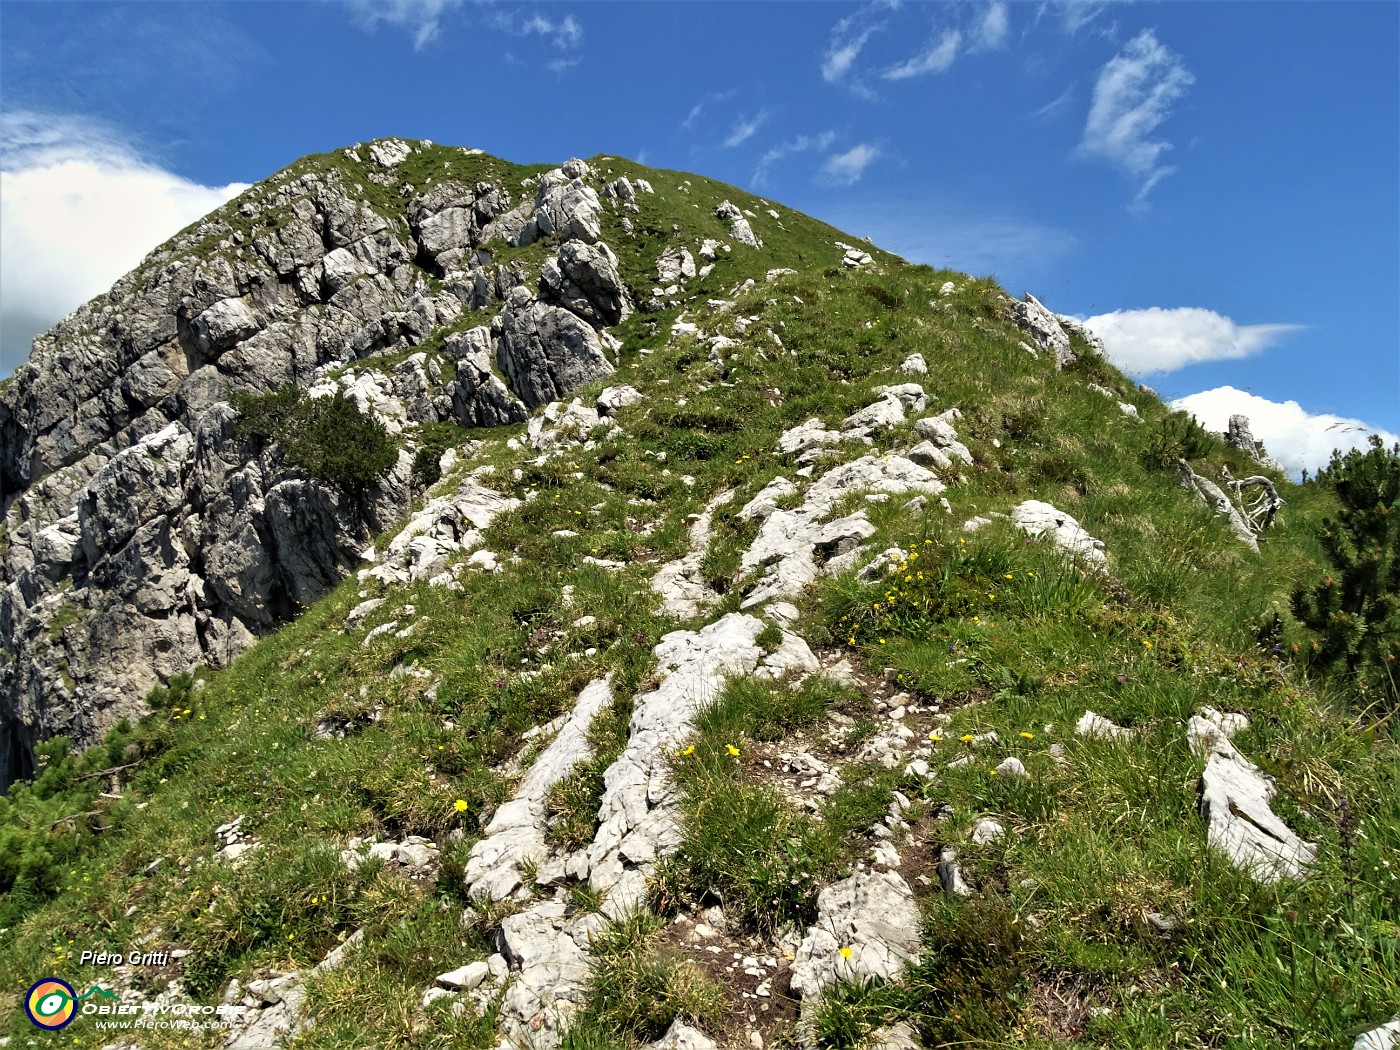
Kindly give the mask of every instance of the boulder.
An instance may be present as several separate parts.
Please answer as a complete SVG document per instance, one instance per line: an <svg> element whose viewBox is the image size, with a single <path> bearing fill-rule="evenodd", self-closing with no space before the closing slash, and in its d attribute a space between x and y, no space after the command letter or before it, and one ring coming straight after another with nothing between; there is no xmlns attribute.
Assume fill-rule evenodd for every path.
<svg viewBox="0 0 1400 1050"><path fill-rule="evenodd" d="M1102 541L1095 539L1071 516L1042 501L1030 500L1018 505L1012 512L1012 519L1019 528L1033 537L1048 536L1054 544L1092 569L1100 569L1106 566L1107 559Z"/></svg>
<svg viewBox="0 0 1400 1050"><path fill-rule="evenodd" d="M1192 754L1207 760L1201 779L1200 811L1208 824L1208 844L1238 867L1263 883L1303 878L1316 863L1317 845L1305 842L1274 814L1268 803L1276 793L1274 782L1236 750L1219 720L1196 715L1187 722L1187 738Z"/></svg>
<svg viewBox="0 0 1400 1050"><path fill-rule="evenodd" d="M838 983L861 983L871 981L899 981L906 965L919 959L920 913L912 891L897 871L861 871L822 890L817 898L818 919L806 932L792 965L791 988L801 998L804 1018L812 1015L821 996Z"/></svg>
<svg viewBox="0 0 1400 1050"><path fill-rule="evenodd" d="M533 221L540 235L558 234L565 241L575 239L591 244L598 241L601 230L601 205L595 191L576 177L568 181L549 183L543 187L538 197Z"/></svg>
<svg viewBox="0 0 1400 1050"><path fill-rule="evenodd" d="M749 223L740 210L729 201L725 200L715 210L716 217L729 224L731 238L741 244L751 247L762 247L762 241L756 236Z"/></svg>
<svg viewBox="0 0 1400 1050"><path fill-rule="evenodd" d="M664 286L688 280L696 275L696 264L688 249L672 245L666 249L657 260L656 271L659 283Z"/></svg>

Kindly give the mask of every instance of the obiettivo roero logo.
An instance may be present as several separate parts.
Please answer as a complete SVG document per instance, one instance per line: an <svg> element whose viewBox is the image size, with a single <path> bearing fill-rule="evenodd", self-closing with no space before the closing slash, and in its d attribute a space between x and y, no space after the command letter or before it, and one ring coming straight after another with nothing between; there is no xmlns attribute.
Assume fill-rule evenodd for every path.
<svg viewBox="0 0 1400 1050"><path fill-rule="evenodd" d="M80 1015L90 1015L98 1028L142 1028L215 1030L227 1028L248 1009L242 1004L203 1005L195 1002L123 1002L119 993L99 985L92 985L79 995L69 982L56 977L45 977L33 984L24 997L23 1006L27 1017L36 1027L48 1031L64 1029Z"/></svg>
<svg viewBox="0 0 1400 1050"><path fill-rule="evenodd" d="M47 1030L58 1030L64 1028L74 1020L78 1011L77 1004L95 995L105 999L116 999L116 995L95 984L79 995L69 983L54 977L45 977L31 986L24 999L24 1009L30 1021L39 1028Z"/></svg>

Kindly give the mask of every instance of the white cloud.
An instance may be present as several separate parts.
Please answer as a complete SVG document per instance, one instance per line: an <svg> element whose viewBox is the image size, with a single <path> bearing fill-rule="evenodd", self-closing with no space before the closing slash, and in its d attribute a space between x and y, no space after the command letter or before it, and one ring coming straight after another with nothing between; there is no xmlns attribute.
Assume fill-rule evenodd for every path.
<svg viewBox="0 0 1400 1050"><path fill-rule="evenodd" d="M888 68L881 74L884 79L894 81L906 79L930 73L941 73L951 67L958 55L963 39L961 31L956 29L947 29L921 52L904 62Z"/></svg>
<svg viewBox="0 0 1400 1050"><path fill-rule="evenodd" d="M707 108L714 104L730 100L738 95L738 89L732 89L710 93L703 97L694 104L681 124L681 128L685 130L691 130Z"/></svg>
<svg viewBox="0 0 1400 1050"><path fill-rule="evenodd" d="M105 289L163 241L248 187L244 183L205 187L140 158L129 146L103 127L74 118L50 118L23 111L0 115L0 374L8 373L26 358L32 338Z"/></svg>
<svg viewBox="0 0 1400 1050"><path fill-rule="evenodd" d="M872 144L861 143L847 151L829 156L818 171L817 182L829 186L847 186L852 185L861 179L867 167L880 156L880 150Z"/></svg>
<svg viewBox="0 0 1400 1050"><path fill-rule="evenodd" d="M1070 106L1074 99L1077 82L1071 84L1056 98L1034 111L1032 115L1039 119L1045 119L1057 116Z"/></svg>
<svg viewBox="0 0 1400 1050"><path fill-rule="evenodd" d="M415 50L420 50L439 36L444 13L461 5L461 0L348 0L356 23L366 30L373 30L380 22L407 30L412 37Z"/></svg>
<svg viewBox="0 0 1400 1050"><path fill-rule="evenodd" d="M981 52L998 48L1004 43L1009 29L1009 16L1007 6L1002 0L994 0L983 8L978 16L964 28L944 28L917 54L905 61L886 68L881 74L883 80L898 81L933 73L945 73L962 54Z"/></svg>
<svg viewBox="0 0 1400 1050"><path fill-rule="evenodd" d="M1150 137L1170 115L1173 104L1183 97L1195 79L1178 56L1159 43L1150 29L1142 31L1100 70L1079 150L1085 155L1104 160L1122 170L1139 185L1134 204L1142 205L1152 188L1175 169L1163 163L1163 156L1171 147L1171 143Z"/></svg>
<svg viewBox="0 0 1400 1050"><path fill-rule="evenodd" d="M1081 29L1097 20L1110 6L1108 0L1059 0L1053 3L1042 3L1037 11L1036 21L1051 13L1057 16L1063 29L1072 36Z"/></svg>
<svg viewBox="0 0 1400 1050"><path fill-rule="evenodd" d="M517 37L537 36L545 40L554 50L556 56L545 64L548 69L558 74L579 64L584 37L583 27L572 14L556 20L536 12L526 17L523 12L491 9L486 23L493 28ZM458 2L458 0L430 0L430 2ZM418 0L402 0L412 4Z"/></svg>
<svg viewBox="0 0 1400 1050"><path fill-rule="evenodd" d="M1372 433L1379 434L1387 446L1400 439L1394 434L1358 420L1329 413L1310 413L1293 400L1275 402L1229 386L1225 386L1190 395L1171 402L1170 407L1191 413L1209 430L1224 432L1231 414L1239 413L1249 417L1252 434L1295 478L1303 468L1314 471L1326 466L1334 449L1345 450L1364 447Z"/></svg>
<svg viewBox="0 0 1400 1050"><path fill-rule="evenodd" d="M899 7L897 0L877 0L838 22L832 29L831 40L821 65L822 78L829 83L841 82L851 70L856 60L872 36L884 28L888 20L880 16Z"/></svg>
<svg viewBox="0 0 1400 1050"><path fill-rule="evenodd" d="M988 4L976 26L973 38L973 46L980 50L990 50L1001 46L1005 39L1009 29L1009 17L1007 5L999 0Z"/></svg>
<svg viewBox="0 0 1400 1050"><path fill-rule="evenodd" d="M740 117L723 144L725 148L733 148L740 145L752 137L766 121L768 117L767 112L761 112L751 117Z"/></svg>
<svg viewBox="0 0 1400 1050"><path fill-rule="evenodd" d="M765 152L760 159L754 173L753 180L756 184L762 182L766 177L768 170L772 165L788 156L800 153L825 151L835 139L835 133L829 129L814 135L799 135L792 139L774 146Z"/></svg>
<svg viewBox="0 0 1400 1050"><path fill-rule="evenodd" d="M1263 351L1286 335L1303 327L1295 324L1238 325L1228 317L1207 309L1186 307L1170 309L1153 307L1142 310L1124 310L1086 318L1083 323L1103 339L1109 356L1118 366L1133 374L1174 371L1199 362L1244 358Z"/></svg>

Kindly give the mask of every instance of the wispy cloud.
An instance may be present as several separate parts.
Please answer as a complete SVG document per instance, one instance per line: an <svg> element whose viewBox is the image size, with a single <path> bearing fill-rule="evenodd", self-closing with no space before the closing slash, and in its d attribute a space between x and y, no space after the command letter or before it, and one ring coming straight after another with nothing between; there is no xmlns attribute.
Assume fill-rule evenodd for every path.
<svg viewBox="0 0 1400 1050"><path fill-rule="evenodd" d="M881 75L886 80L897 81L927 74L944 72L955 62L962 44L963 36L959 29L947 29L927 45L924 50L907 60L886 69Z"/></svg>
<svg viewBox="0 0 1400 1050"><path fill-rule="evenodd" d="M738 89L730 89L710 93L704 96L693 105L685 118L680 125L683 130L692 130L706 110L713 105L730 100L738 96Z"/></svg>
<svg viewBox="0 0 1400 1050"><path fill-rule="evenodd" d="M371 31L381 23L406 30L413 40L415 51L421 50L440 35L444 16L451 10L460 7L462 0L348 0L354 21L363 28Z"/></svg>
<svg viewBox="0 0 1400 1050"><path fill-rule="evenodd" d="M1004 43L1009 30L1009 13L1006 3L995 0L985 7L975 25L973 32L973 47L979 50L991 50L999 47Z"/></svg>
<svg viewBox="0 0 1400 1050"><path fill-rule="evenodd" d="M585 30L572 13L560 19L552 19L536 10L530 14L520 10L511 11L492 9L486 22L493 28L518 37L539 37L551 47L555 56L545 63L547 68L557 74L580 64ZM413 3L417 0L402 0L402 2ZM445 2L445 0L430 0L428 2ZM455 3L459 0L446 0Z"/></svg>
<svg viewBox="0 0 1400 1050"><path fill-rule="evenodd" d="M1077 82L1071 84L1057 97L1033 112L1034 117L1044 119L1057 116L1070 107L1074 99Z"/></svg>
<svg viewBox="0 0 1400 1050"><path fill-rule="evenodd" d="M764 111L752 116L743 116L738 119L723 144L725 148L734 148L749 140L768 119L768 113Z"/></svg>
<svg viewBox="0 0 1400 1050"><path fill-rule="evenodd" d="M802 153L823 152L830 147L835 138L835 133L829 129L814 135L803 134L769 148L761 157L753 175L753 182L758 185L765 180L771 166L789 156Z"/></svg>
<svg viewBox="0 0 1400 1050"><path fill-rule="evenodd" d="M1150 29L1142 31L1099 71L1079 151L1084 155L1104 160L1120 169L1138 184L1134 206L1142 206L1153 187L1176 169L1164 164L1164 155L1172 145L1152 135L1171 114L1172 106L1184 95L1195 79L1179 57L1160 43Z"/></svg>
<svg viewBox="0 0 1400 1050"><path fill-rule="evenodd" d="M560 72L578 64L581 60L580 53L584 35L582 27L572 14L556 21L536 13L524 23L523 35L537 35L545 38L557 53L556 57L546 64L553 72Z"/></svg>
<svg viewBox="0 0 1400 1050"><path fill-rule="evenodd" d="M1208 429L1222 432L1227 429L1229 417L1235 413L1249 416L1253 436L1295 477L1305 468L1314 471L1326 466L1334 449L1345 450L1364 447L1372 433L1378 434L1388 446L1400 439L1394 434L1356 419L1331 413L1310 413L1296 401L1276 402L1230 386L1223 386L1184 397L1171 402L1170 407L1191 413Z"/></svg>
<svg viewBox="0 0 1400 1050"><path fill-rule="evenodd" d="M1007 5L999 0L984 5L973 21L963 27L946 27L935 33L922 50L906 60L886 68L881 74L884 80L899 81L925 75L946 72L963 53L974 53L996 49L1004 43L1009 30L1009 16Z"/></svg>
<svg viewBox="0 0 1400 1050"><path fill-rule="evenodd" d="M873 100L876 96L857 67L857 61L871 39L886 28L891 14L899 9L901 0L874 0L833 25L828 46L821 63L822 78L829 84L842 84L859 97Z"/></svg>
<svg viewBox="0 0 1400 1050"><path fill-rule="evenodd" d="M243 183L207 187L181 177L139 156L128 143L105 126L87 120L16 111L0 115L0 375L6 374L26 358L31 340L89 299L102 292L170 236L248 187Z"/></svg>
<svg viewBox="0 0 1400 1050"><path fill-rule="evenodd" d="M1112 0L1054 0L1054 2L1041 3L1037 10L1036 21L1049 17L1057 19L1064 31L1072 35L1098 21L1103 14L1111 7Z"/></svg>
<svg viewBox="0 0 1400 1050"><path fill-rule="evenodd" d="M1169 309L1151 307L1138 310L1122 310L1086 318L1083 323L1103 339L1109 357L1120 367L1133 374L1167 373L1201 362L1247 358L1266 350L1287 335L1304 327L1296 324L1268 324L1238 325L1230 318L1208 309L1187 307Z"/></svg>
<svg viewBox="0 0 1400 1050"><path fill-rule="evenodd" d="M831 155L823 163L817 174L817 181L824 186L847 186L855 184L862 178L866 170L881 154L880 148L868 143L861 143L844 152Z"/></svg>
<svg viewBox="0 0 1400 1050"><path fill-rule="evenodd" d="M830 42L821 65L822 78L829 83L837 83L845 78L871 37L883 29L888 21L886 15L899 7L899 0L875 0L835 24L832 29Z"/></svg>

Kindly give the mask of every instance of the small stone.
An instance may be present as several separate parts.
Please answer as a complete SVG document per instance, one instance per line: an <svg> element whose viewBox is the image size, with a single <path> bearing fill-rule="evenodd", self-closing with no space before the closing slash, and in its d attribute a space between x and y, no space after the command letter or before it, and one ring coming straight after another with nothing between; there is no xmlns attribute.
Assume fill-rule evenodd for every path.
<svg viewBox="0 0 1400 1050"><path fill-rule="evenodd" d="M1400 1016L1393 1020L1358 1036L1353 1045L1353 1050L1397 1050L1400 1046Z"/></svg>
<svg viewBox="0 0 1400 1050"><path fill-rule="evenodd" d="M1157 912L1149 912L1144 915L1144 920L1154 933L1164 936L1169 935L1177 930L1181 925L1180 920L1173 916Z"/></svg>
<svg viewBox="0 0 1400 1050"><path fill-rule="evenodd" d="M992 818L982 818L976 823L970 836L973 843L979 845L985 845L1000 839L1005 833L1004 826Z"/></svg>
<svg viewBox="0 0 1400 1050"><path fill-rule="evenodd" d="M473 990L480 986L490 975L490 968L485 961L476 961L454 972L461 975L463 980L462 987L468 990Z"/></svg>

